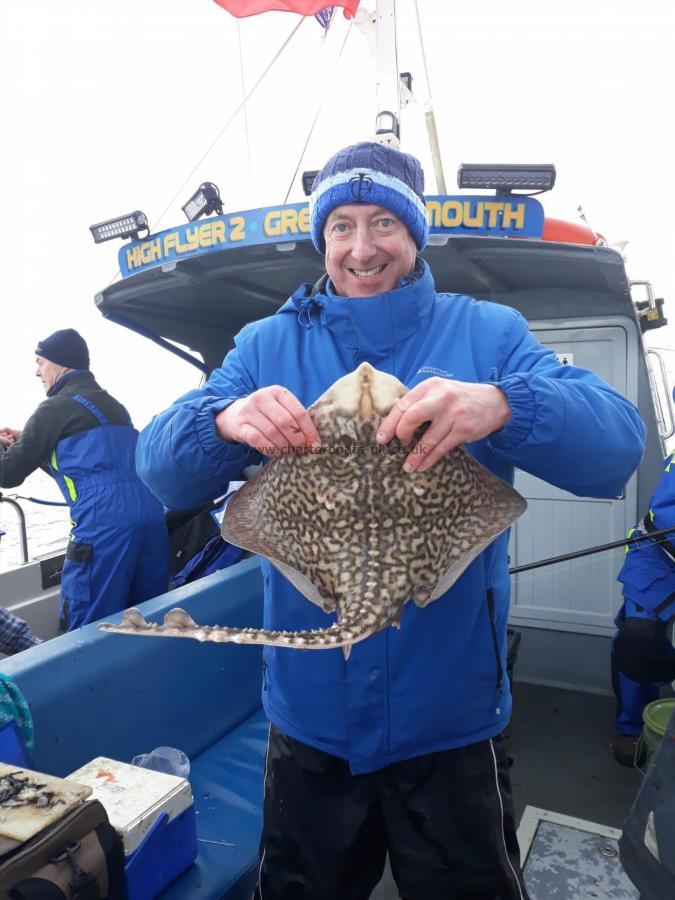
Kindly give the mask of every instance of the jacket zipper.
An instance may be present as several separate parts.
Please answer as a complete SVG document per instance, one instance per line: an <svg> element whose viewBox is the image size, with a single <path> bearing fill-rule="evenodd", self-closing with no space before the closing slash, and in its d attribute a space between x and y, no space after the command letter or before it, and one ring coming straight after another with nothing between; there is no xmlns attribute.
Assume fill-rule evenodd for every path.
<svg viewBox="0 0 675 900"><path fill-rule="evenodd" d="M262 671L263 689L265 692L268 690L267 677L267 663L263 661L262 667Z"/></svg>
<svg viewBox="0 0 675 900"><path fill-rule="evenodd" d="M497 700L497 705L495 711L498 716L502 712L499 704L503 690L504 672L501 660L496 630L495 617L495 609L494 590L491 588L487 590L487 604L490 627L497 668L497 680L496 684Z"/></svg>

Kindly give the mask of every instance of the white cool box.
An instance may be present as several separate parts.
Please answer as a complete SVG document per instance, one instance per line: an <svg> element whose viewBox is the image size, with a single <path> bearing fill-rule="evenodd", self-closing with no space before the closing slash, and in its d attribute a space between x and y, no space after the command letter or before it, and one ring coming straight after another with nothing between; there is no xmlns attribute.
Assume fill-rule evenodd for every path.
<svg viewBox="0 0 675 900"><path fill-rule="evenodd" d="M111 824L123 839L127 880L128 900L149 900L154 897L195 859L197 854L195 815L190 784L186 779L99 757L67 777L72 780L92 788L92 797L100 801L105 808Z"/></svg>

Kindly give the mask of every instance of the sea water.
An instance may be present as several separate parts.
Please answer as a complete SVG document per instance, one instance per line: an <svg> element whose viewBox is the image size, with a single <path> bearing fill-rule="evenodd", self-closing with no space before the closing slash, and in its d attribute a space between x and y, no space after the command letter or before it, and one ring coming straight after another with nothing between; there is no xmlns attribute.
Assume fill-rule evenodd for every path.
<svg viewBox="0 0 675 900"><path fill-rule="evenodd" d="M24 512L26 520L29 559L51 554L59 550L65 550L70 528L69 508L65 506L44 506L18 497L32 497L36 499L63 503L63 497L55 481L45 472L38 470L29 476L21 486L2 490L4 496L12 498L16 497ZM0 572L22 564L19 520L16 511L10 504L0 502L0 530L6 533L0 539Z"/></svg>

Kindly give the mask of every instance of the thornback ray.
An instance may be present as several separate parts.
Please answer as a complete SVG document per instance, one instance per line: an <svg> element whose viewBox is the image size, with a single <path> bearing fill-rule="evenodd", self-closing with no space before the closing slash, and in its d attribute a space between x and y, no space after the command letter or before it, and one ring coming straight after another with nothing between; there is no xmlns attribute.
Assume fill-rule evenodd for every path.
<svg viewBox="0 0 675 900"><path fill-rule="evenodd" d="M137 610L126 610L121 625L101 624L103 631L150 636L189 637L201 641L229 642L315 649L348 648L390 625L399 626L404 605L409 599L421 608L445 594L480 553L525 511L527 503L512 487L480 464L461 444L425 472L406 473L401 466L409 451L396 438L384 447L375 442L381 421L408 389L394 377L363 363L353 372L337 381L308 409L321 438L321 448L275 456L236 493L225 510L221 535L226 541L267 558L304 597L327 613L337 612L337 621L324 629L285 632L197 625L183 610L170 610L163 625L147 622Z"/></svg>

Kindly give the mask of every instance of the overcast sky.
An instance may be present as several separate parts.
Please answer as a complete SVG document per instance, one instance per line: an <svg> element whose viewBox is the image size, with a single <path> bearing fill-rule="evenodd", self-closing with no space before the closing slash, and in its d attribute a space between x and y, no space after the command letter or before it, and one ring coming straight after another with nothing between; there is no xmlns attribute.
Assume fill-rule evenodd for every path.
<svg viewBox="0 0 675 900"><path fill-rule="evenodd" d="M237 21L210 0L0 0L0 197L0 425L21 426L43 394L33 374L35 342L57 328L77 327L90 343L93 370L100 382L128 406L138 426L197 382L197 372L140 337L102 319L93 298L116 274L119 242L95 246L87 228L92 223L140 208L158 229L185 222L180 207L203 179L218 183L227 211L282 203L320 100L325 102L302 168L317 168L339 147L371 136L375 113L374 66L364 37L352 28L339 67L334 64L348 25L341 13L325 42L319 24L308 18L249 104L246 118L239 114L194 173L190 174L242 100L242 80L248 91L299 19L296 15L275 13ZM547 214L575 220L580 203L591 226L613 242L627 241L628 270L632 278L650 278L675 319L675 185L673 177L672 116L674 2L573 2L420 0L419 7L448 190L455 191L455 173L460 162L554 162L559 176L554 192L542 198ZM429 193L436 192L423 125L425 81L412 0L401 0L399 7L399 70L412 70L420 102L403 113L403 146L423 159ZM675 346L672 329L655 334L653 344ZM304 199L297 183L289 201Z"/></svg>

